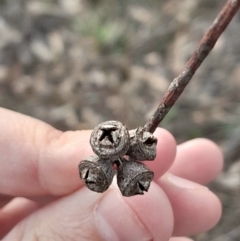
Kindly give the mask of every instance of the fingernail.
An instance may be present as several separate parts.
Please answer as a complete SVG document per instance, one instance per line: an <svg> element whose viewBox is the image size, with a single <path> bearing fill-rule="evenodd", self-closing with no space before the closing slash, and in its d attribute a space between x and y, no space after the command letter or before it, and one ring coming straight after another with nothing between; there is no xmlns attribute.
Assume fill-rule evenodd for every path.
<svg viewBox="0 0 240 241"><path fill-rule="evenodd" d="M173 184L174 185L181 188L190 189L207 189L207 187L201 185L196 183L180 177L176 176L172 174L169 173L167 174L166 175L167 180Z"/></svg>
<svg viewBox="0 0 240 241"><path fill-rule="evenodd" d="M142 241L147 241L152 240L151 236L133 211L124 201L122 197L118 191L114 190L109 190L103 199L97 207L95 211L95 217L98 229L100 233L106 241L131 241L135 240Z"/></svg>

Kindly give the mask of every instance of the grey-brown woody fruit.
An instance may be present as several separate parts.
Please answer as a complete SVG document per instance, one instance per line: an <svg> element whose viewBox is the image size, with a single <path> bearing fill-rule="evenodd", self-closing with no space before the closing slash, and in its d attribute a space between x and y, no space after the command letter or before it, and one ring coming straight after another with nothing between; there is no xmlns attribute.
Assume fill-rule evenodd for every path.
<svg viewBox="0 0 240 241"><path fill-rule="evenodd" d="M93 191L102 193L102 192L106 191L111 184L115 173L112 162L109 160L100 159L99 157L95 156L91 156L79 162L79 174L81 179L89 189Z"/></svg>
<svg viewBox="0 0 240 241"><path fill-rule="evenodd" d="M90 142L91 145L93 150L99 157L107 159L112 159L117 158L120 156L125 155L129 147L129 134L127 129L121 122L115 121L108 121L100 124L96 127L94 129L91 135Z"/></svg>
<svg viewBox="0 0 240 241"><path fill-rule="evenodd" d="M157 138L151 133L147 131L142 127L138 127L137 129L132 130L129 132L130 138L130 146L126 155L128 155L133 159L141 161L146 160L154 160L156 156L156 152Z"/></svg>
<svg viewBox="0 0 240 241"><path fill-rule="evenodd" d="M131 159L128 160L121 158L121 163L118 169L117 178L117 183L121 192L123 196L128 196L126 197L137 195L143 195L145 190L146 193L147 192L149 188L151 181L153 180L154 174L150 169L146 167L144 163L138 162Z"/></svg>

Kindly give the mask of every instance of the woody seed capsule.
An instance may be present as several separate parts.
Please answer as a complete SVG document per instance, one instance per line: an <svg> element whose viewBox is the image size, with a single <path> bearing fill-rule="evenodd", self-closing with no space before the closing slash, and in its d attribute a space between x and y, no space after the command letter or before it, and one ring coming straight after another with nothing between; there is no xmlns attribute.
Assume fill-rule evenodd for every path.
<svg viewBox="0 0 240 241"><path fill-rule="evenodd" d="M156 156L156 152L157 138L151 133L147 131L142 127L138 127L137 129L132 130L129 132L130 138L130 146L126 155L128 155L133 159L141 161L146 160L154 160Z"/></svg>
<svg viewBox="0 0 240 241"><path fill-rule="evenodd" d="M144 163L138 162L131 159L128 160L121 158L121 163L118 169L117 178L117 182L120 190L123 196L127 196L140 195L138 194L143 195L145 190L147 192L149 188L151 181L153 180L154 174L150 169L146 167Z"/></svg>
<svg viewBox="0 0 240 241"><path fill-rule="evenodd" d="M100 159L99 157L95 156L91 156L79 162L79 174L81 179L89 189L93 191L102 193L102 192L106 191L111 184L115 173L112 162L108 160Z"/></svg>
<svg viewBox="0 0 240 241"><path fill-rule="evenodd" d="M91 145L94 152L100 157L106 159L113 159L123 155L126 153L129 147L129 134L127 129L121 122L115 121L108 121L100 124L96 127L94 129L91 135L90 142Z"/></svg>

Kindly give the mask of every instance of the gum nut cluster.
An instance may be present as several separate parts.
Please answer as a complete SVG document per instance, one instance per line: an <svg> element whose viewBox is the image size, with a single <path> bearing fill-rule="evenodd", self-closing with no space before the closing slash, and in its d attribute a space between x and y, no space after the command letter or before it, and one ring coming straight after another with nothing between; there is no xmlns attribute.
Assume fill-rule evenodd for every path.
<svg viewBox="0 0 240 241"><path fill-rule="evenodd" d="M123 196L131 196L140 194L144 194L144 191L148 191L151 182L153 178L154 174L145 164L139 161L148 160L154 160L156 156L156 150L157 140L153 135L153 134L147 131L142 127L129 131L127 129L121 122L115 121L108 121L102 123L95 127L91 135L90 141L93 151L96 155L86 158L79 163L79 174L81 179L90 190L101 193L107 190L111 184L115 174L117 174L117 183ZM114 169L114 164L117 164L117 170Z"/></svg>

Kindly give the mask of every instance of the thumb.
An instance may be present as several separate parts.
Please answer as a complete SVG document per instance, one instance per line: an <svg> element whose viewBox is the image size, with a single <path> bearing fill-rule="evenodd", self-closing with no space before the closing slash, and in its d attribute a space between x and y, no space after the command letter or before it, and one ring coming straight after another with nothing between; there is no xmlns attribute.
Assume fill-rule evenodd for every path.
<svg viewBox="0 0 240 241"><path fill-rule="evenodd" d="M122 197L115 183L106 193L102 194L95 193L89 190L85 187L44 207L21 222L7 235L3 241L19 240L20 236L24 240L42 240L44 235L44 240L77 240L88 240L97 241L101 240L112 241L144 241L155 240L168 241L171 235L173 227L173 216L170 204L165 194L156 184L152 183L148 193L142 196L137 196L129 198Z"/></svg>

